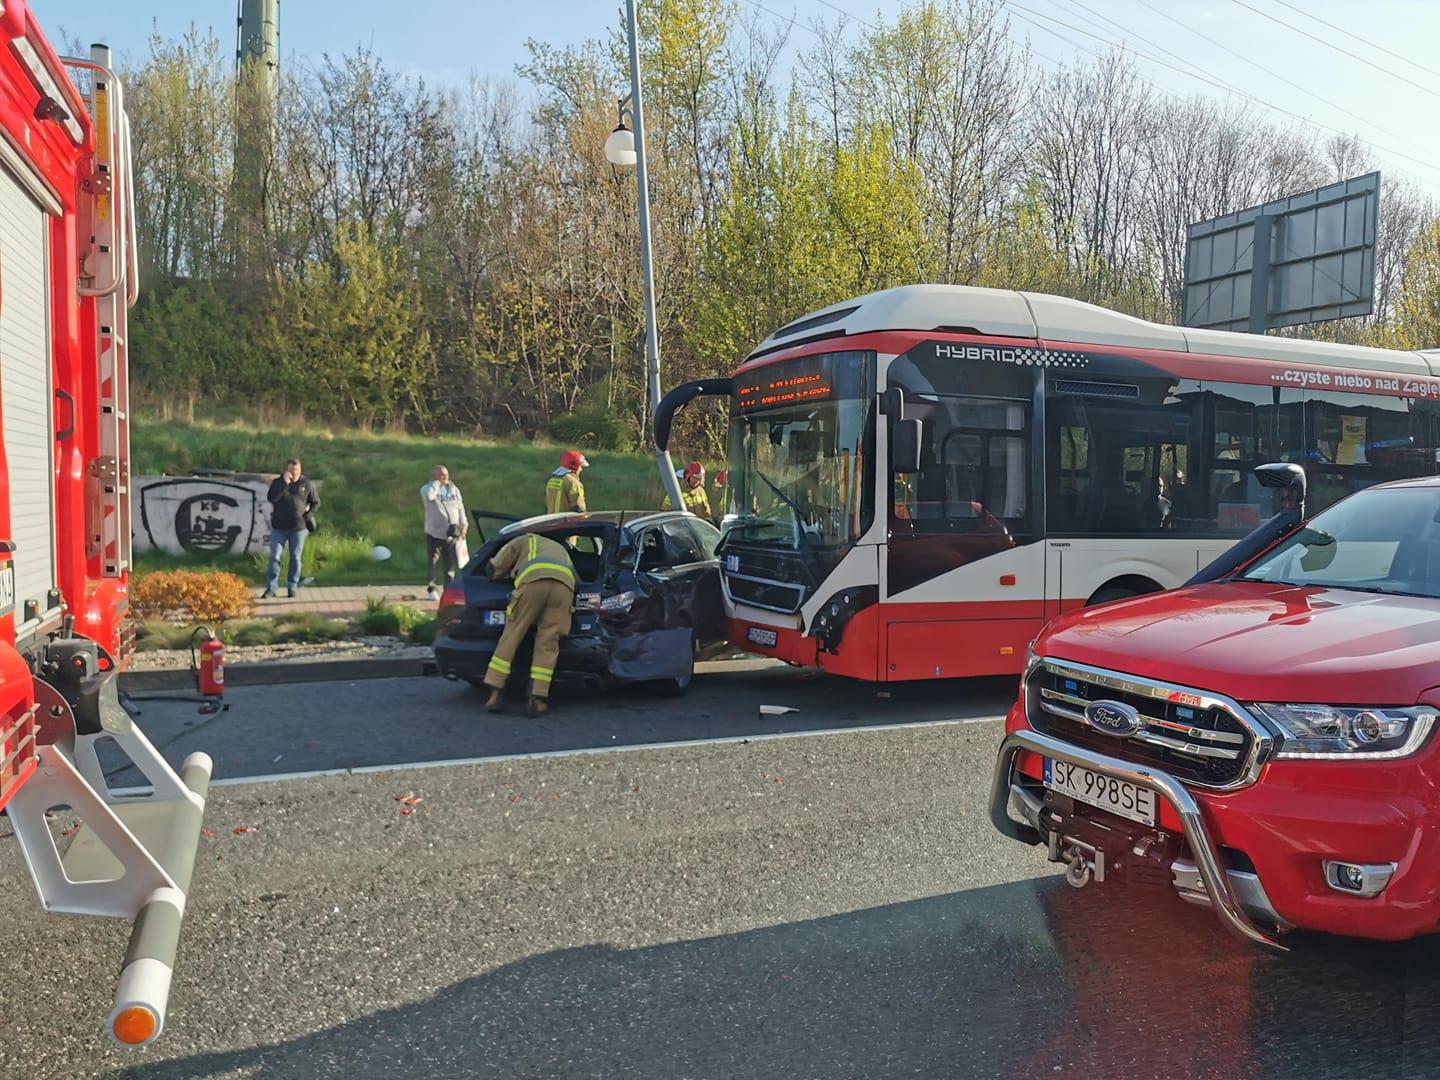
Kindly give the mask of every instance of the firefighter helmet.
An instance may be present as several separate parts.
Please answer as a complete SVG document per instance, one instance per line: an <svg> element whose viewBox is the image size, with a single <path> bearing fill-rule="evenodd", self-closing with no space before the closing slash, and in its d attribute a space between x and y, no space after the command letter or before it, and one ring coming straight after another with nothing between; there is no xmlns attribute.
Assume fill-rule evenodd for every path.
<svg viewBox="0 0 1440 1080"><path fill-rule="evenodd" d="M589 462L582 453L576 450L568 450L562 455L560 464L562 468L573 471L583 467L589 467Z"/></svg>

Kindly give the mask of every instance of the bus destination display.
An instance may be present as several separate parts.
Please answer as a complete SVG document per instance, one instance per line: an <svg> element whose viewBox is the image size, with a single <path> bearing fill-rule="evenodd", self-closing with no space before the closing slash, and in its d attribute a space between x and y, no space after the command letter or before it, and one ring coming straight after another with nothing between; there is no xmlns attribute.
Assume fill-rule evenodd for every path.
<svg viewBox="0 0 1440 1080"><path fill-rule="evenodd" d="M833 388L828 370L800 374L793 374L750 383L741 383L737 389L738 404L741 409L766 407L828 397L832 396Z"/></svg>

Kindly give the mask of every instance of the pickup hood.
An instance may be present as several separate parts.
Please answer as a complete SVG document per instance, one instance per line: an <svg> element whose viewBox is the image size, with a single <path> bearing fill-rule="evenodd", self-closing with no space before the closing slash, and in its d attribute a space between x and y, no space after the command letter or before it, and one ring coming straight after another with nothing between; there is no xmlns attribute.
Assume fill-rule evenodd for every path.
<svg viewBox="0 0 1440 1080"><path fill-rule="evenodd" d="M1034 645L1039 654L1224 693L1240 701L1320 702L1339 705L1415 705L1423 692L1440 684L1440 600L1332 589L1237 581L1207 584L1120 601L1063 616L1047 626Z"/></svg>

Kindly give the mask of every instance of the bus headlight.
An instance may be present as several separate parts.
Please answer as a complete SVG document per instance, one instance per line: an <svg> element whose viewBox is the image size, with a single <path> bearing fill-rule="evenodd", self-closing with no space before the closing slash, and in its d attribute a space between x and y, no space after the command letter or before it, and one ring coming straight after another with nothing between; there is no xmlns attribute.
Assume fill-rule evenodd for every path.
<svg viewBox="0 0 1440 1080"><path fill-rule="evenodd" d="M1415 753L1429 736L1436 719L1436 709L1426 706L1403 708L1381 707L1340 707L1318 704L1284 704L1258 703L1247 706L1276 725L1283 733L1283 740L1275 757L1282 759L1372 760L1402 758Z"/></svg>

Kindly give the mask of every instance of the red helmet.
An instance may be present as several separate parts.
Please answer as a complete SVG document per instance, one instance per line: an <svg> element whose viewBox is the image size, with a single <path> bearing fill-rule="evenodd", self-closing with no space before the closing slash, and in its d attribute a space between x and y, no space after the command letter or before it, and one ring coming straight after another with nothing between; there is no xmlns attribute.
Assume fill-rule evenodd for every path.
<svg viewBox="0 0 1440 1080"><path fill-rule="evenodd" d="M687 480L698 479L703 482L705 474L705 469L702 463L697 461L693 461L684 468L683 477Z"/></svg>
<svg viewBox="0 0 1440 1080"><path fill-rule="evenodd" d="M576 450L570 450L563 453L561 459L561 467L572 471L584 467L589 467L589 463L583 454Z"/></svg>

